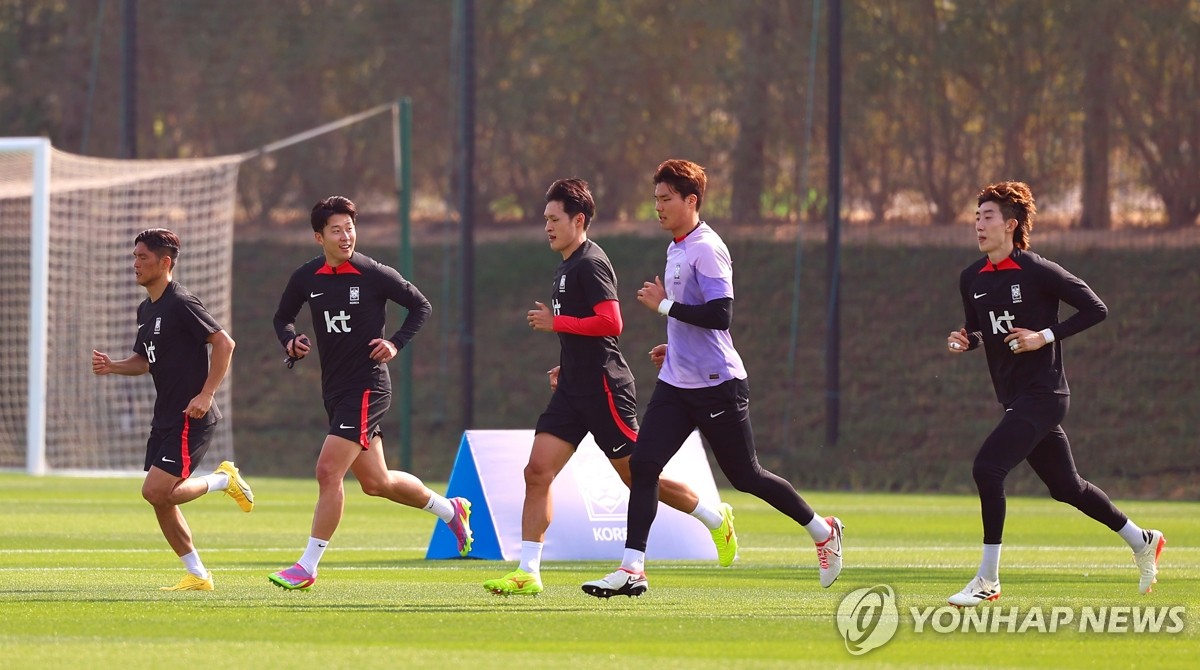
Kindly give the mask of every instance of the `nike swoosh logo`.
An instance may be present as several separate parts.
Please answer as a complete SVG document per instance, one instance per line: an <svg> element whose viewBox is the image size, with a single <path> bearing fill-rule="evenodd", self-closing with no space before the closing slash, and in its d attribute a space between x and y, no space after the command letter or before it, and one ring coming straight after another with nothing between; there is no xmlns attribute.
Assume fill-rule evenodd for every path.
<svg viewBox="0 0 1200 670"><path fill-rule="evenodd" d="M986 291L985 293L973 294L974 299L978 299L986 295L987 295Z"/></svg>
<svg viewBox="0 0 1200 670"><path fill-rule="evenodd" d="M344 429L353 429L357 427L350 425L349 425L339 424L339 428Z"/></svg>
<svg viewBox="0 0 1200 670"><path fill-rule="evenodd" d="M145 324L138 324L137 326L137 330L138 329L142 328Z"/></svg>
<svg viewBox="0 0 1200 670"><path fill-rule="evenodd" d="M710 418L715 418L725 413L725 410L722 410L722 411L714 413L710 413Z"/></svg>
<svg viewBox="0 0 1200 670"><path fill-rule="evenodd" d="M612 450L614 453L619 451L625 447L629 443L623 443L623 444L617 447L616 447Z"/></svg>
<svg viewBox="0 0 1200 670"><path fill-rule="evenodd" d="M310 299L318 297L323 295L325 293L321 292L323 293L310 293L309 299L310 297Z"/></svg>
<svg viewBox="0 0 1200 670"><path fill-rule="evenodd" d="M177 462L173 460L166 457L162 457L161 461L170 463L174 463Z"/></svg>

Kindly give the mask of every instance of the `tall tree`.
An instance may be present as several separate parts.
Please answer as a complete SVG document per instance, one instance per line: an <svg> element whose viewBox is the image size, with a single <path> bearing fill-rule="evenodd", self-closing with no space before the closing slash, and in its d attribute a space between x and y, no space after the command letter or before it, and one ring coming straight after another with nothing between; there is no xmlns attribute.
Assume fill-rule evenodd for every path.
<svg viewBox="0 0 1200 670"><path fill-rule="evenodd" d="M772 65L775 58L774 37L775 13L770 0L754 0L741 3L741 11L738 16L741 60L741 75L735 85L738 133L732 156L732 185L731 216L737 222L752 222L760 219L765 182L765 148L767 133L769 105L769 83L776 74Z"/></svg>

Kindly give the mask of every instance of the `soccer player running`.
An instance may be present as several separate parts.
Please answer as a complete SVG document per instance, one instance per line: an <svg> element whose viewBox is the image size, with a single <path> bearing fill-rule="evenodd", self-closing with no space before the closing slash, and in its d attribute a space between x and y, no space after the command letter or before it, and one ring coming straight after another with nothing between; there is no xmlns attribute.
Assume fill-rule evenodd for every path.
<svg viewBox="0 0 1200 670"><path fill-rule="evenodd" d="M169 230L156 228L143 231L134 239L133 266L136 282L147 290L148 298L137 307L137 331L131 357L114 361L108 354L92 350L92 372L97 375L117 374L131 376L151 373L157 396L146 450L142 496L153 506L161 532L188 571L178 583L161 590L182 591L188 590L209 591L214 589L213 575L204 565L193 543L190 528L178 506L214 491L225 491L244 512L251 512L254 502L253 493L231 461L222 462L213 474L189 478L206 453L217 422L222 417L213 397L229 369L235 342L206 309L201 301L172 279L181 248L180 238Z"/></svg>
<svg viewBox="0 0 1200 670"><path fill-rule="evenodd" d="M1078 475L1067 436L1060 425L1069 408L1069 392L1062 356L1062 340L1101 322L1108 309L1087 284L1055 263L1028 250L1036 211L1034 197L1027 183L1008 181L989 185L978 194L975 229L978 247L986 255L962 270L959 282L966 326L949 334L946 342L948 353L959 354L983 347L997 399L1006 408L1002 419L980 447L972 468L980 500L983 531L982 559L976 575L962 591L949 597L950 604L969 608L1000 597L999 565L1006 508L1004 481L1009 471L1026 460L1056 500L1070 504L1114 531L1131 547L1140 575L1139 591L1147 594L1156 580L1158 558L1166 542L1161 531L1141 529L1113 505L1105 493ZM1060 301L1078 310L1063 322L1057 320Z"/></svg>
<svg viewBox="0 0 1200 670"><path fill-rule="evenodd" d="M674 238L667 250L666 285L657 277L636 292L639 302L667 318L667 343L653 347L651 357L661 371L645 415L638 445L630 463L632 479L625 550L620 569L602 578L582 585L583 590L593 596L640 595L649 587L644 571L646 541L656 514L660 472L693 430L698 428L709 444L721 470L736 489L757 496L804 527L816 544L821 586L830 587L842 569L842 523L837 517L818 517L789 482L762 468L757 459L750 418L748 376L729 332L734 298L732 264L728 249L716 232L698 217L708 180L703 167L686 160L667 160L654 173L654 194L660 226Z"/></svg>
<svg viewBox="0 0 1200 670"><path fill-rule="evenodd" d="M630 456L639 450L634 378L617 344L623 325L614 269L604 251L586 235L595 212L594 199L585 180L574 178L555 181L546 193L545 228L551 249L561 254L563 260L554 276L551 307L535 301L536 308L527 312L528 325L535 331L559 333L560 365L548 371L552 397L537 422L534 443L525 471L526 493L523 507L521 560L517 569L497 579L487 580L483 587L498 595L536 595L543 590L540 567L544 538L552 516L551 484L589 432L627 487L630 483ZM685 483L663 479L660 488L663 502L700 520L712 533L721 566L731 565L738 550L731 505L721 503L715 508L705 504Z"/></svg>
<svg viewBox="0 0 1200 670"><path fill-rule="evenodd" d="M421 292L392 268L355 251L357 209L346 197L332 196L315 203L310 216L315 241L324 252L299 267L292 275L282 295L274 319L274 328L291 364L310 353L310 343L306 335L297 333L294 322L303 304L308 302L320 357L323 398L330 426L318 457L315 471L319 492L307 547L296 564L269 576L271 582L285 589L307 589L315 583L320 561L342 517L344 505L343 479L348 470L354 473L364 493L428 511L446 523L456 538L459 552L463 557L470 551L472 536L469 524L470 504L465 498L448 499L428 489L417 477L405 472L388 470L383 454L381 421L390 405L391 383L386 364L417 334L432 310ZM388 300L408 310L398 331L388 338L383 338Z"/></svg>

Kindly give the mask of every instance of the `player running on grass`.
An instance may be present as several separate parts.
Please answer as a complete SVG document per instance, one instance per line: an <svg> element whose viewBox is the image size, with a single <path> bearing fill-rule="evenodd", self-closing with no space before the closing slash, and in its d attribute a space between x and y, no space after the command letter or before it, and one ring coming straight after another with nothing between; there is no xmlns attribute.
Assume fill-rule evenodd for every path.
<svg viewBox="0 0 1200 670"><path fill-rule="evenodd" d="M537 423L533 447L525 471L526 493L523 506L521 560L517 569L499 578L485 581L484 588L498 595L535 595L543 590L540 567L544 538L552 516L551 485L589 431L627 487L630 483L630 456L637 451L638 440L634 378L617 344L623 327L614 269L603 250L586 236L596 208L586 181L574 178L555 181L546 193L545 228L551 249L560 253L563 259L555 274L551 304L553 309L540 302L526 314L530 328L540 332L557 332L560 345L560 364L548 372L552 397ZM731 506L721 503L715 509L703 503L688 485L663 478L661 485L662 502L698 518L712 533L721 566L731 565L738 550Z"/></svg>
<svg viewBox="0 0 1200 670"><path fill-rule="evenodd" d="M600 579L583 584L583 590L593 596L640 595L648 589L644 566L647 538L656 513L661 470L697 427L706 439L722 471L735 488L757 496L802 525L816 543L821 585L828 588L837 578L842 568L842 524L837 517L818 517L789 482L763 469L757 460L750 419L747 374L729 333L734 298L732 264L727 248L717 233L698 217L706 186L705 168L685 160L667 160L660 165L654 175L656 209L661 227L674 238L667 251L666 287L659 277L637 291L639 303L667 317L667 344L655 346L650 355L660 367L659 379L645 414L638 448L630 462L632 479L624 557L618 570Z"/></svg>
<svg viewBox="0 0 1200 670"><path fill-rule="evenodd" d="M198 299L171 278L180 253L180 238L166 229L148 229L135 238L133 269L137 283L146 289L149 297L137 307L137 333L131 357L116 361L100 351L92 350L92 369L95 375L118 374L132 376L151 373L157 393L144 467L147 472L141 494L153 507L162 533L188 572L178 583L161 590L214 590L213 576L203 564L193 544L189 527L179 506L213 491L223 491L232 497L243 511L250 512L254 504L253 493L231 461L222 462L213 474L189 478L202 459L221 414L213 397L228 371L235 344ZM207 345L212 345L211 363Z"/></svg>
<svg viewBox="0 0 1200 670"><path fill-rule="evenodd" d="M977 452L972 473L979 493L984 533L982 559L976 575L962 591L949 597L949 604L969 607L1000 598L999 564L1006 509L1004 479L1022 461L1027 461L1055 499L1071 505L1119 534L1130 546L1140 574L1139 592L1148 593L1156 580L1157 562L1166 540L1160 531L1141 529L1116 508L1105 493L1078 475L1067 436L1060 425L1070 405L1060 341L1103 321L1108 309L1088 285L1056 264L1028 250L1037 207L1028 184L1009 181L989 185L978 194L975 231L979 250L987 255L961 271L959 286L965 314L965 327L948 335L947 348L953 355L983 347L997 398L1005 409L1004 416ZM1057 319L1060 301L1078 310L1061 324Z"/></svg>
<svg viewBox="0 0 1200 670"><path fill-rule="evenodd" d="M320 357L323 399L330 425L315 466L319 492L307 547L296 564L269 576L270 581L285 589L307 589L316 582L319 562L341 520L344 503L343 479L348 470L354 473L364 493L428 511L443 520L455 535L460 555L466 556L471 547L470 504L465 498L448 499L428 489L412 474L388 469L383 455L381 421L390 405L391 383L387 365L421 328L432 309L422 293L393 269L355 251L357 211L353 201L336 195L319 201L310 212L314 238L324 252L295 270L284 291L274 318L275 331L291 362L304 358L311 350L307 336L296 332L295 320L304 302L309 304ZM406 307L407 313L400 329L389 338L383 338L387 301Z"/></svg>

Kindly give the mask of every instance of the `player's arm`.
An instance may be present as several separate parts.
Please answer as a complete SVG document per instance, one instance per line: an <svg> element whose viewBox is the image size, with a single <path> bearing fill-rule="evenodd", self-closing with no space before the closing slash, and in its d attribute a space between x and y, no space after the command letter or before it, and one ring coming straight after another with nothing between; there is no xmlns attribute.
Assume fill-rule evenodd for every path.
<svg viewBox="0 0 1200 670"><path fill-rule="evenodd" d="M960 276L960 295L964 311L964 326L958 331L952 333L947 341L950 350L956 351L952 345L955 341L966 350L973 350L981 346L983 342L981 329L978 320L978 316L972 304L972 300L969 296L971 290L969 286L969 270L965 270ZM955 338L957 333L962 339Z"/></svg>
<svg viewBox="0 0 1200 670"><path fill-rule="evenodd" d="M200 393L191 400L184 413L191 418L201 418L209 411L217 389L226 376L230 367L232 355L236 344L224 329L208 334L206 341L212 347L210 356L209 371L206 381Z"/></svg>
<svg viewBox="0 0 1200 670"><path fill-rule="evenodd" d="M616 299L600 301L593 306L593 315L586 317L574 317L563 315L553 316L545 305L539 302L534 303L540 308L529 313L538 312L549 316L549 331L596 337L619 336L623 330L623 322L619 303ZM546 330L535 325L535 329ZM541 324L546 321L542 317Z"/></svg>
<svg viewBox="0 0 1200 670"><path fill-rule="evenodd" d="M715 297L702 304L696 305L680 303L667 299L665 289L660 278L656 276L654 284L646 281L636 295L640 303L659 313L698 327L714 330L729 330L732 321L733 298L728 296Z"/></svg>
<svg viewBox="0 0 1200 670"><path fill-rule="evenodd" d="M383 363L388 361L407 345L423 326L432 311L431 305L424 295L410 282L405 279L394 269L380 264L375 278L382 283L382 293L390 300L404 307L407 311L405 318L397 331L386 340L378 338L372 340L368 343L372 348L370 356L373 360Z"/></svg>
<svg viewBox="0 0 1200 670"><path fill-rule="evenodd" d="M295 321L306 299L305 294L298 279L300 271L296 271L290 279L281 297L276 311L273 318L273 324L277 337L289 358L289 368L292 361L302 359L308 354L310 349L307 337L302 334L298 335L295 328Z"/></svg>
<svg viewBox="0 0 1200 670"><path fill-rule="evenodd" d="M97 375L118 374L128 376L135 376L146 374L149 370L149 361L144 357L136 353L125 359L113 361L107 354L92 349L92 372Z"/></svg>
<svg viewBox="0 0 1200 670"><path fill-rule="evenodd" d="M1050 336L1047 340L1052 341L1074 335L1102 322L1108 315L1107 307L1086 283L1056 264L1051 264L1046 270L1050 277L1048 283L1051 291L1058 299L1076 309L1076 313L1060 323L1051 326L1042 331L1043 335L1049 330Z"/></svg>

